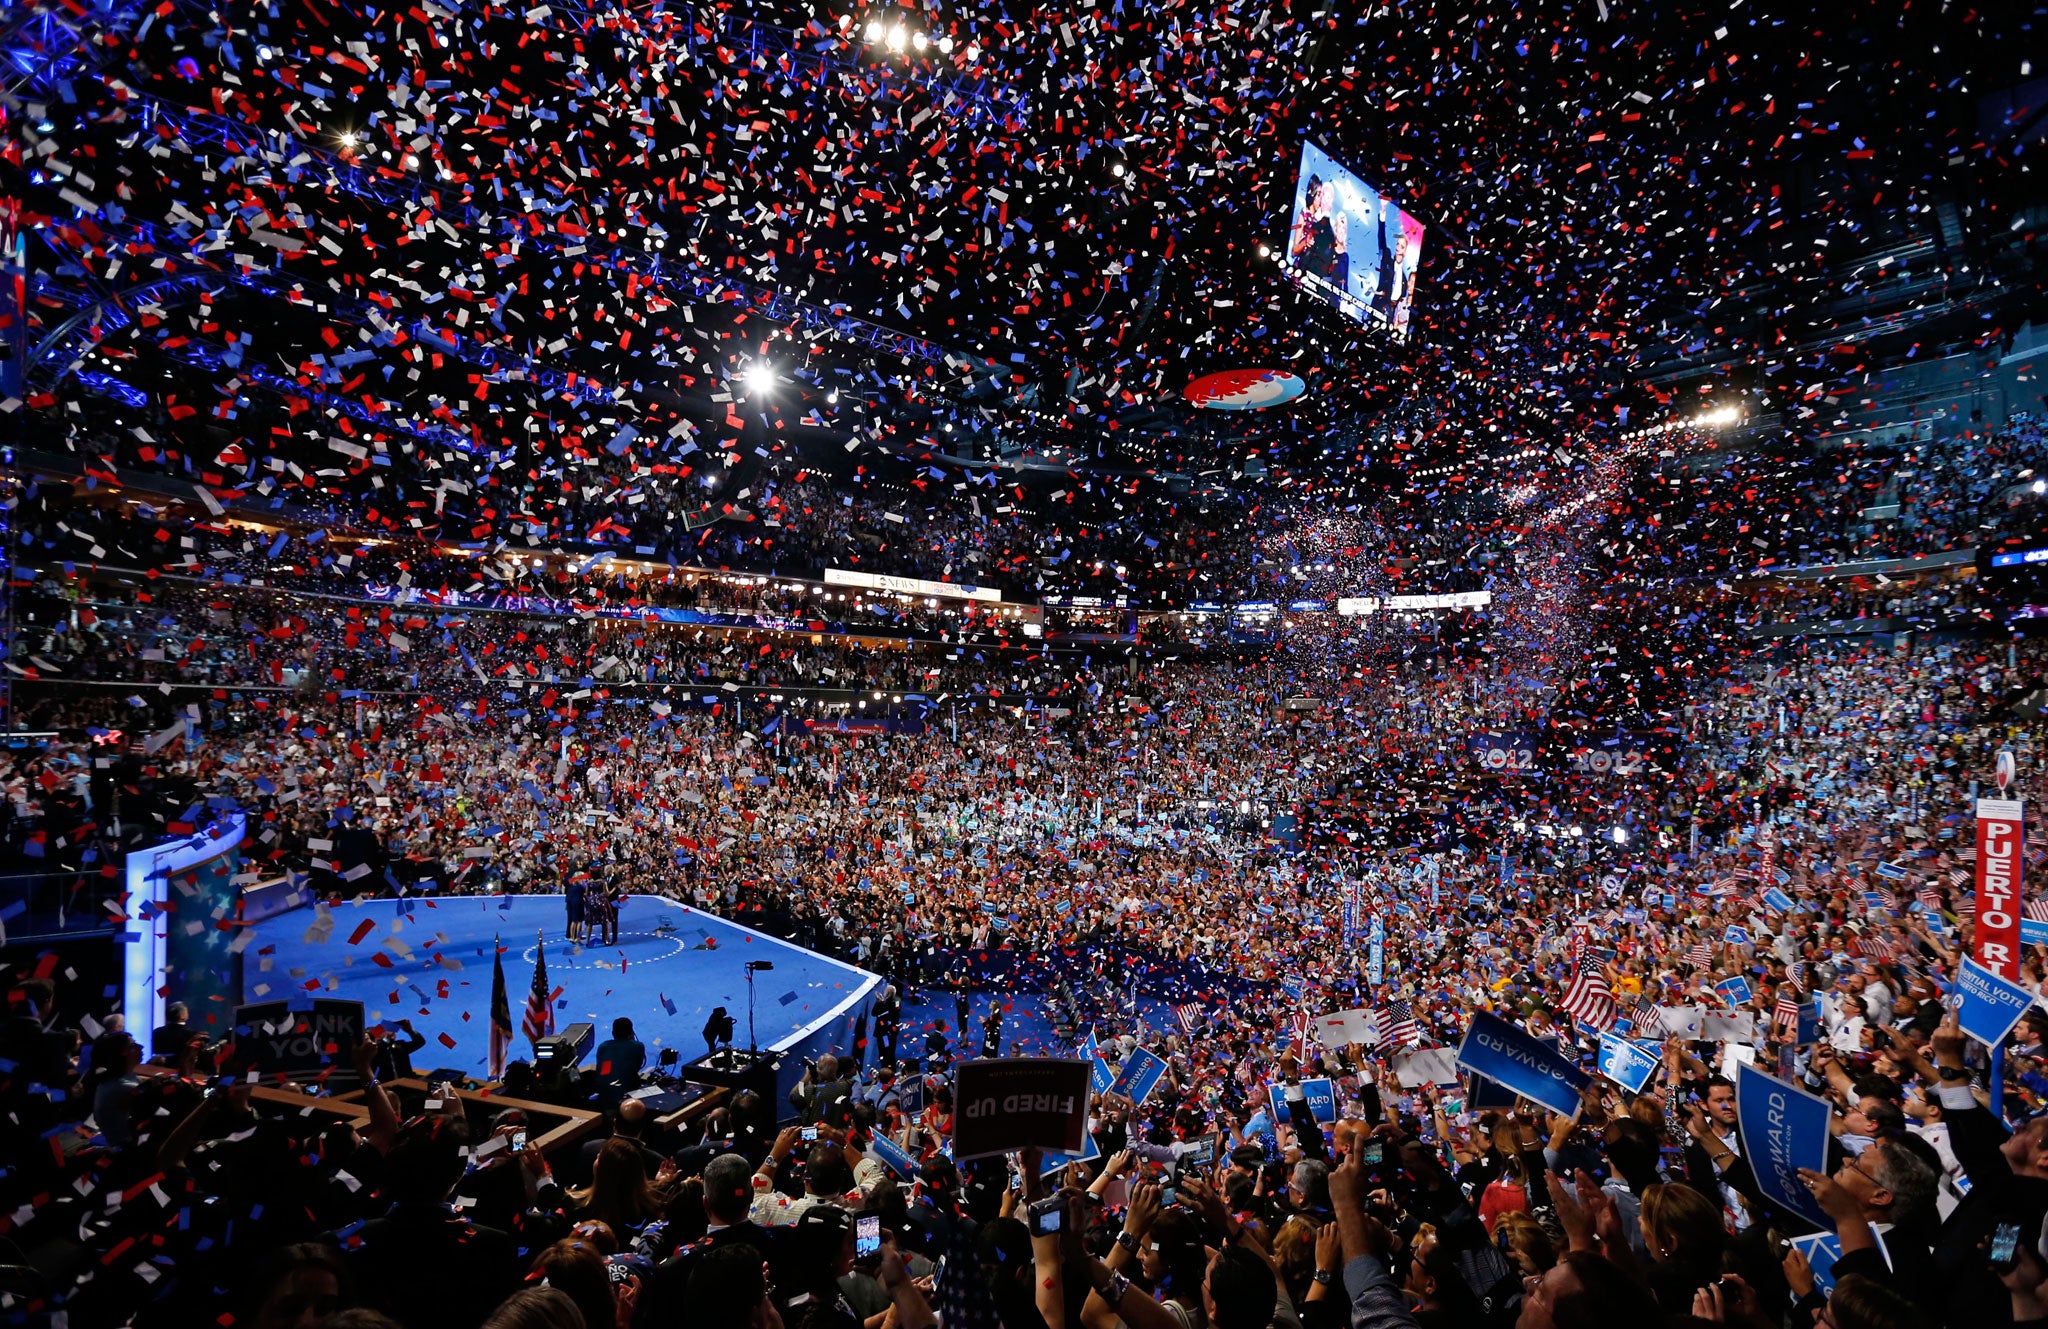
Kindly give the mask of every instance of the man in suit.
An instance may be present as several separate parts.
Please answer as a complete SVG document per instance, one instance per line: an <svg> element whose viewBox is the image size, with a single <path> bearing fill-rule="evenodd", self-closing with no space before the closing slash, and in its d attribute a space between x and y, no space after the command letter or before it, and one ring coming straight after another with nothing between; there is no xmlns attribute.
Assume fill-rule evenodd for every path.
<svg viewBox="0 0 2048 1329"><path fill-rule="evenodd" d="M692 1273L711 1253L741 1245L750 1246L767 1258L774 1281L779 1285L787 1285L786 1272L780 1267L785 1255L781 1232L752 1222L747 1215L754 1196L754 1169L741 1154L729 1153L714 1158L704 1169L703 1205L709 1222L706 1236L655 1267L645 1280L634 1321L636 1329L687 1324L688 1290Z"/></svg>

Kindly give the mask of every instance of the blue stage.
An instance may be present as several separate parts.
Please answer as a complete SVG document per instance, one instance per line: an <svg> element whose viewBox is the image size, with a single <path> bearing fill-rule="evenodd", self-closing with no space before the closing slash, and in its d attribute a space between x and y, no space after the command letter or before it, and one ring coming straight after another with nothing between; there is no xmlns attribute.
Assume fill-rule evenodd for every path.
<svg viewBox="0 0 2048 1329"><path fill-rule="evenodd" d="M573 946L564 939L564 902L557 896L373 898L295 910L254 924L244 949L243 1001L322 997L362 1001L368 1025L407 1017L428 1042L413 1058L416 1069L449 1068L482 1078L487 1068L493 944L500 941L514 1028L520 1027L539 945L543 943L556 1028L589 1021L602 1043L615 1017L630 1017L653 1065L661 1049L675 1047L686 1064L705 1055L702 1027L715 1006L723 1006L736 1022L735 1045L748 1042L745 962L766 959L776 967L756 976L755 1034L761 1049L793 1053L784 1062L785 1090L801 1073L800 1057L845 1049L881 984L875 975L668 900L633 895L621 908L618 947ZM523 1033L515 1038L513 1057L531 1058Z"/></svg>

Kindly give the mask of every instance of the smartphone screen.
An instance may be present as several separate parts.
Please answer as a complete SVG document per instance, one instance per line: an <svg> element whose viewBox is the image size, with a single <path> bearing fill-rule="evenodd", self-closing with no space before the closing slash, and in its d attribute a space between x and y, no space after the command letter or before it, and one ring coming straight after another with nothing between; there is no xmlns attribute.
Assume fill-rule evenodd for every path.
<svg viewBox="0 0 2048 1329"><path fill-rule="evenodd" d="M1377 1166L1383 1162L1384 1152L1384 1142L1375 1140L1368 1142L1362 1142L1358 1145L1361 1163L1367 1166Z"/></svg>
<svg viewBox="0 0 2048 1329"><path fill-rule="evenodd" d="M521 1129L513 1133L510 1138L512 1150L517 1151L524 1150L527 1146L529 1136L527 1130Z"/></svg>
<svg viewBox="0 0 2048 1329"><path fill-rule="evenodd" d="M1987 1253L1988 1259L1993 1266L2002 1270L2009 1270L2016 1261L2018 1244L2021 1233L2021 1225L2016 1223L2002 1223L1996 1228Z"/></svg>
<svg viewBox="0 0 2048 1329"><path fill-rule="evenodd" d="M805 1142L815 1142L818 1138L818 1131L816 1127L803 1127L800 1133L800 1138Z"/></svg>
<svg viewBox="0 0 2048 1329"><path fill-rule="evenodd" d="M880 1216L877 1214L859 1215L856 1221L856 1244L855 1253L857 1258L875 1255L879 1253L881 1241L880 1230Z"/></svg>

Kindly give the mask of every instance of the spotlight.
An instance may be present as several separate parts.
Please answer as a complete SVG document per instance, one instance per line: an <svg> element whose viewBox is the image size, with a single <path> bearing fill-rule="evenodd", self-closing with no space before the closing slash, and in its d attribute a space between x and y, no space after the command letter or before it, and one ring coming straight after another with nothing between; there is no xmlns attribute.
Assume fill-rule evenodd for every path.
<svg viewBox="0 0 2048 1329"><path fill-rule="evenodd" d="M904 50L908 40L908 34L902 26L898 25L889 30L886 43L890 51L899 52Z"/></svg>
<svg viewBox="0 0 2048 1329"><path fill-rule="evenodd" d="M339 140L343 147L352 148L356 146L358 141L356 134L351 131L343 131L339 137Z"/></svg>
<svg viewBox="0 0 2048 1329"><path fill-rule="evenodd" d="M1112 164L1111 172L1114 177L1121 178L1125 173L1125 166L1120 162Z"/></svg>
<svg viewBox="0 0 2048 1329"><path fill-rule="evenodd" d="M919 50L924 50L928 44L928 37L924 32L920 31L913 34L912 39L912 45Z"/></svg>
<svg viewBox="0 0 2048 1329"><path fill-rule="evenodd" d="M770 392L776 383L773 367L764 362L758 362L748 366L743 372L742 381L746 391L751 395L764 395Z"/></svg>
<svg viewBox="0 0 2048 1329"><path fill-rule="evenodd" d="M881 40L884 32L883 25L877 20L872 20L865 26L865 37L872 42L877 42Z"/></svg>

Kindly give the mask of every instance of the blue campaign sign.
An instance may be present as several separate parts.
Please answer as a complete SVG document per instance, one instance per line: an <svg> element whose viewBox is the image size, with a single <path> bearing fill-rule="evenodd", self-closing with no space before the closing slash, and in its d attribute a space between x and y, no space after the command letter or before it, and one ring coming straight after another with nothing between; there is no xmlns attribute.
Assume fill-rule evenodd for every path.
<svg viewBox="0 0 2048 1329"><path fill-rule="evenodd" d="M1803 1045L1821 1040L1824 1024L1817 996L1804 999L1800 1004L1795 1033L1796 1042Z"/></svg>
<svg viewBox="0 0 2048 1329"><path fill-rule="evenodd" d="M1957 1017L1965 1033L1989 1047L1999 1047L2032 1002L2034 996L2028 990L1965 958L1957 977L1957 988L1961 998Z"/></svg>
<svg viewBox="0 0 2048 1329"><path fill-rule="evenodd" d="M1765 907L1775 913L1785 913L1794 909L1794 901L1784 890L1774 886L1764 892L1761 898Z"/></svg>
<svg viewBox="0 0 2048 1329"><path fill-rule="evenodd" d="M899 1180L910 1181L916 1178L917 1166L913 1157L892 1139L879 1131L871 1137L870 1152L890 1170Z"/></svg>
<svg viewBox="0 0 2048 1329"><path fill-rule="evenodd" d="M1579 1107L1581 1089L1591 1083L1590 1078L1551 1041L1539 1041L1491 1012L1476 1012L1456 1055L1458 1064L1556 1112L1569 1115Z"/></svg>
<svg viewBox="0 0 2048 1329"><path fill-rule="evenodd" d="M1140 1048L1133 1051L1116 1076L1112 1086L1113 1090L1130 1098L1134 1104L1142 1105L1165 1075L1168 1066L1163 1060L1148 1050Z"/></svg>
<svg viewBox="0 0 2048 1329"><path fill-rule="evenodd" d="M1376 988L1384 983L1384 952L1385 930L1384 916L1376 913L1372 918L1369 936L1368 981Z"/></svg>
<svg viewBox="0 0 2048 1329"><path fill-rule="evenodd" d="M1751 935L1747 929L1739 925L1729 925L1724 935L1724 942L1731 945L1749 945L1752 941Z"/></svg>
<svg viewBox="0 0 2048 1329"><path fill-rule="evenodd" d="M1090 1162L1103 1157L1094 1135L1090 1132L1085 1138L1083 1150L1076 1154L1049 1151L1042 1154L1041 1177L1046 1176L1075 1162Z"/></svg>
<svg viewBox="0 0 2048 1329"><path fill-rule="evenodd" d="M1639 1094L1659 1066L1660 1054L1634 1042L1611 1033L1603 1033L1600 1037L1596 1064L1599 1073L1633 1094Z"/></svg>
<svg viewBox="0 0 2048 1329"><path fill-rule="evenodd" d="M1830 1111L1826 1101L1742 1062L1738 1064L1736 1081L1738 1122L1745 1157L1764 1197L1821 1228L1831 1229L1835 1224L1819 1206L1797 1173L1801 1167L1826 1172Z"/></svg>
<svg viewBox="0 0 2048 1329"><path fill-rule="evenodd" d="M1332 1081L1326 1078L1300 1080L1305 1099L1315 1120L1320 1124L1333 1124L1338 1117L1335 1093ZM1284 1086L1269 1085L1269 1099L1274 1120L1284 1123L1292 1121L1285 1102Z"/></svg>
<svg viewBox="0 0 2048 1329"><path fill-rule="evenodd" d="M1789 1238L1789 1243L1805 1257L1813 1273L1816 1291L1830 1297L1837 1281L1833 1269L1834 1263L1842 1257L1842 1251L1838 1235L1833 1230ZM1881 1233L1873 1232L1877 1247L1888 1268L1893 1266Z"/></svg>
<svg viewBox="0 0 2048 1329"><path fill-rule="evenodd" d="M2048 945L2048 920L2036 920L2023 917L2020 924L2020 937L2023 945Z"/></svg>
<svg viewBox="0 0 2048 1329"><path fill-rule="evenodd" d="M1745 977L1735 976L1716 983L1715 990L1732 1009L1738 1009L1750 1003L1753 994Z"/></svg>

